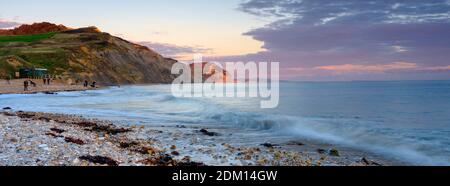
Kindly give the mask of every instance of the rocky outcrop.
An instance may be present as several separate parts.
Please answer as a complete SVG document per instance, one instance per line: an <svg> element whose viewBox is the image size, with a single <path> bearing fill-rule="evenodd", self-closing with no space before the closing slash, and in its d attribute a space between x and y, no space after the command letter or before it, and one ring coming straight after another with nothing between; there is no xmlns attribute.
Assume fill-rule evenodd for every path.
<svg viewBox="0 0 450 186"><path fill-rule="evenodd" d="M0 35L26 35L39 34L51 32L58 32L62 31L69 30L69 28L63 25L58 25L46 22L41 22L43 23L35 23L30 25L26 24L25 24L13 29L4 30L0 29Z"/></svg>

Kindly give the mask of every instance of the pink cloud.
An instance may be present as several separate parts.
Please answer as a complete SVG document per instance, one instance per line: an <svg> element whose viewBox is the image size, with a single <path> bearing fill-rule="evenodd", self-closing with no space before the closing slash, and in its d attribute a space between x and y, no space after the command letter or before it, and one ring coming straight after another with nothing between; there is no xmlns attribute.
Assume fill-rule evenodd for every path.
<svg viewBox="0 0 450 186"><path fill-rule="evenodd" d="M344 80L347 78L352 78L356 80L362 80L378 79L382 80L393 76L398 77L411 75L413 77L419 74L428 74L432 73L441 78L444 77L448 77L450 70L450 65L446 66L421 66L416 63L401 61L384 64L354 64L332 65L327 66L305 67L291 67L281 69L281 77L284 79L289 79L316 80Z"/></svg>
<svg viewBox="0 0 450 186"><path fill-rule="evenodd" d="M401 62L395 62L388 64L378 64L370 65L350 64L336 65L315 67L314 69L321 70L332 71L338 73L380 73L392 71L407 70L414 70L419 68L417 64L415 63L405 62L399 61Z"/></svg>
<svg viewBox="0 0 450 186"><path fill-rule="evenodd" d="M0 29L7 29L15 27L21 25L20 23L12 21L9 21L4 19L0 19Z"/></svg>
<svg viewBox="0 0 450 186"><path fill-rule="evenodd" d="M431 67L423 68L423 70L430 71L450 71L450 65L448 66L441 66Z"/></svg>

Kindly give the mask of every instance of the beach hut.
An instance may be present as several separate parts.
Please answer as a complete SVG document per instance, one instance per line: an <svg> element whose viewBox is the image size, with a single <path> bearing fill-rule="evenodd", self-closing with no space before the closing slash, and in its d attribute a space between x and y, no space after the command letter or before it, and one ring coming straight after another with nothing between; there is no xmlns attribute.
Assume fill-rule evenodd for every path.
<svg viewBox="0 0 450 186"><path fill-rule="evenodd" d="M19 70L19 74L20 78L41 78L47 75L48 74L48 70L43 68L22 68Z"/></svg>

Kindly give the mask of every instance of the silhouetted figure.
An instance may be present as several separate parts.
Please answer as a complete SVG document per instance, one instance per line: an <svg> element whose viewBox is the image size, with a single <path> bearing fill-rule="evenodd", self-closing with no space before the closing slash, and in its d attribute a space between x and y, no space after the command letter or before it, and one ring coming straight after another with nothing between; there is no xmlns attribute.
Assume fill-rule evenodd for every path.
<svg viewBox="0 0 450 186"><path fill-rule="evenodd" d="M86 80L85 80L83 85L84 87L88 87L89 82Z"/></svg>
<svg viewBox="0 0 450 186"><path fill-rule="evenodd" d="M11 85L9 84L11 84L10 79L11 81L11 75L8 75L7 80L7 84Z"/></svg>
<svg viewBox="0 0 450 186"><path fill-rule="evenodd" d="M93 81L91 85L92 88L96 88L96 81Z"/></svg>
<svg viewBox="0 0 450 186"><path fill-rule="evenodd" d="M25 81L24 82L24 91L28 91L29 81L27 80Z"/></svg>
<svg viewBox="0 0 450 186"><path fill-rule="evenodd" d="M36 83L30 80L29 83L30 81L30 85L33 85L31 86L36 87Z"/></svg>
<svg viewBox="0 0 450 186"><path fill-rule="evenodd" d="M47 79L45 78L43 78L43 84L46 85L47 83Z"/></svg>

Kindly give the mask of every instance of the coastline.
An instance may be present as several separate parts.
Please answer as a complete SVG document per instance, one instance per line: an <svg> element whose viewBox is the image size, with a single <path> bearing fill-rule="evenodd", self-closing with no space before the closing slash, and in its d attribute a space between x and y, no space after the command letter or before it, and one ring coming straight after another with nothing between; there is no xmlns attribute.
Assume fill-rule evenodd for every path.
<svg viewBox="0 0 450 186"><path fill-rule="evenodd" d="M160 127L125 125L102 120L84 118L80 116L57 114L4 110L0 115L0 152L0 166L99 166L103 165L116 166L217 166L318 166L369 166L388 165L366 157L359 157L345 151L335 150L315 149L314 143L298 142L291 142L287 144L272 144L262 141L260 146L239 146L227 143L223 139L227 135L223 130L215 129L207 129L196 127L189 127L182 125L174 127ZM310 146L309 150L298 150L297 146Z"/></svg>
<svg viewBox="0 0 450 186"><path fill-rule="evenodd" d="M62 83L58 82L54 82L53 81L51 85L43 85L43 84L42 80L37 79L32 81L36 82L36 87L34 87L30 86L28 91L24 91L23 82L26 79L14 79L16 80L11 80L9 83L5 80L0 80L0 95L5 94L26 94L47 93L52 94L58 92L79 91L89 90L93 89L89 87L84 87L81 85L69 85Z"/></svg>
<svg viewBox="0 0 450 186"><path fill-rule="evenodd" d="M155 126L146 126L121 123L86 117L82 115L72 115L52 113L30 112L16 111L6 105L2 105L0 116L0 148L0 166L10 165L17 166L28 165L73 166L88 166L105 165L106 162L92 162L85 158L105 158L110 161L108 165L135 166L172 166L176 165L247 166L257 165L262 166L361 166L404 165L400 162L389 160L384 157L363 151L322 143L318 141L309 139L286 139L268 138L258 136L254 139L262 139L255 144L241 129L216 125L201 126L197 125ZM0 94L32 94L36 93L57 94L57 92L92 90L81 86L56 83L50 86L39 85L33 90L26 92L20 89L20 79L11 84L17 88L10 90L2 85L7 82L1 82ZM111 132L103 131L107 128L125 130L124 132ZM252 141L249 143L240 143L240 141ZM261 131L253 131L257 134ZM161 158L166 160L160 162ZM13 161L17 159L22 161Z"/></svg>

